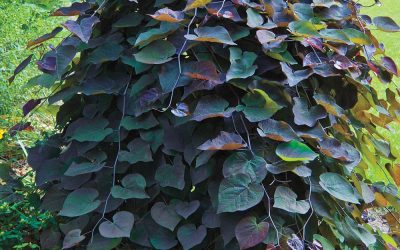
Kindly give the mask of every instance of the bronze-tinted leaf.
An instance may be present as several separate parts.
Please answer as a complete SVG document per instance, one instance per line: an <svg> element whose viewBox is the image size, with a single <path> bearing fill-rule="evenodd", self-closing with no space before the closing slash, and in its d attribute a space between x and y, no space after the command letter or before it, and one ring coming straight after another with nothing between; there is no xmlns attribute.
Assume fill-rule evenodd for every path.
<svg viewBox="0 0 400 250"><path fill-rule="evenodd" d="M287 142L295 139L299 139L296 133L290 126L290 125L283 121L277 121L272 119L268 119L263 121L258 124L259 127L258 131L259 135L263 137L267 137L274 140Z"/></svg>
<svg viewBox="0 0 400 250"><path fill-rule="evenodd" d="M81 3L82 2L73 2L71 6L67 7L62 7L55 11L50 15L55 16L75 16L83 14L88 10L92 7L91 6L89 3L85 2Z"/></svg>
<svg viewBox="0 0 400 250"><path fill-rule="evenodd" d="M157 10L154 14L150 15L153 18L159 21L170 22L174 23L176 22L180 22L184 20L184 13L179 11L174 11L168 8L162 8L164 9Z"/></svg>
<svg viewBox="0 0 400 250"><path fill-rule="evenodd" d="M247 146L240 135L234 133L230 133L223 131L216 137L216 138L208 140L199 146L198 149L203 150L226 150L230 151L239 149Z"/></svg>
<svg viewBox="0 0 400 250"><path fill-rule="evenodd" d="M61 27L57 27L51 32L43 35L33 40L28 41L27 47L30 48L30 47L38 45L46 41L55 37L58 33L62 31L62 29Z"/></svg>

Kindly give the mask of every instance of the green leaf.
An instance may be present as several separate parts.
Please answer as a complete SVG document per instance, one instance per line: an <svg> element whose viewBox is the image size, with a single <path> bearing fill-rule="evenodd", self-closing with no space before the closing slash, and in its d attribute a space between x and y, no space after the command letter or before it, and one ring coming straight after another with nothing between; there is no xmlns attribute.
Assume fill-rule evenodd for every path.
<svg viewBox="0 0 400 250"><path fill-rule="evenodd" d="M400 27L398 25L392 18L385 16L377 16L379 17L374 17L373 20L374 25L379 29L386 32L398 32L400 31Z"/></svg>
<svg viewBox="0 0 400 250"><path fill-rule="evenodd" d="M101 64L105 62L118 60L120 57L120 55L124 49L123 46L115 42L107 42L96 48L88 57L88 61L94 64Z"/></svg>
<svg viewBox="0 0 400 250"><path fill-rule="evenodd" d="M152 153L150 149L150 145L139 138L137 138L130 142L127 146L127 147L129 151L124 151L124 150L120 152L118 160L122 162L129 162L130 164L134 164L138 162L149 162L153 160L152 157Z"/></svg>
<svg viewBox="0 0 400 250"><path fill-rule="evenodd" d="M169 23L161 23L160 28L158 29L154 28L140 34L136 40L135 43L135 47L137 47L141 48L157 40L160 40L166 37L175 31L179 28L179 24Z"/></svg>
<svg viewBox="0 0 400 250"><path fill-rule="evenodd" d="M306 145L296 140L292 140L292 141L279 144L277 148L276 149L276 153L282 160L290 162L299 161L306 161L306 162L314 160L318 155L313 151Z"/></svg>
<svg viewBox="0 0 400 250"><path fill-rule="evenodd" d="M98 190L91 188L80 188L70 193L65 200L62 209L59 213L59 215L69 217L77 217L91 212L98 208L101 202L95 199L99 196Z"/></svg>
<svg viewBox="0 0 400 250"><path fill-rule="evenodd" d="M194 31L196 35L185 35L185 38L189 40L197 41L202 42L206 42L219 43L231 45L237 45L233 41L229 33L224 27L220 26L217 26L213 27L200 27L195 29Z"/></svg>
<svg viewBox="0 0 400 250"><path fill-rule="evenodd" d="M185 178L184 180L185 172L185 166L183 162L182 161L181 157L175 157L174 162L174 164L172 165L165 164L161 166L156 170L155 179L160 185L162 187L170 187L175 188L181 190L183 190L185 186Z"/></svg>
<svg viewBox="0 0 400 250"><path fill-rule="evenodd" d="M111 193L114 198L125 199L144 199L149 198L149 197L145 190L146 186L146 181L144 177L142 175L138 174L128 174L122 179L121 184L123 186L117 185L113 187L112 186Z"/></svg>
<svg viewBox="0 0 400 250"><path fill-rule="evenodd" d="M218 213L229 212L244 211L248 209L257 205L262 199L264 195L264 190L261 184L252 181L248 175L242 174L237 175L227 178L223 179L220 185L218 193Z"/></svg>
<svg viewBox="0 0 400 250"><path fill-rule="evenodd" d="M342 30L350 40L351 41L356 44L363 45L369 45L372 43L370 38L366 34L359 30L351 28L345 28L347 29L342 29Z"/></svg>
<svg viewBox="0 0 400 250"><path fill-rule="evenodd" d="M329 240L322 236L318 234L314 234L313 237L313 239L319 242L322 246L324 250L335 250L335 248Z"/></svg>
<svg viewBox="0 0 400 250"><path fill-rule="evenodd" d="M152 113L147 113L137 117L127 116L122 120L121 125L121 126L128 130L132 130L145 129L147 130L152 128L158 125L158 121L157 120Z"/></svg>
<svg viewBox="0 0 400 250"><path fill-rule="evenodd" d="M352 44L352 43L346 33L344 32L340 29L324 29L319 32L319 33L321 37L328 41L347 44Z"/></svg>
<svg viewBox="0 0 400 250"><path fill-rule="evenodd" d="M264 21L263 17L256 11L252 8L248 8L246 11L247 15L247 25L252 28L255 28L263 25Z"/></svg>
<svg viewBox="0 0 400 250"><path fill-rule="evenodd" d="M109 122L107 119L100 117L91 119L87 118L81 118L77 120L68 127L66 134L66 136L70 138L69 140L76 140L80 142L98 142L104 140L105 137L112 134L113 130L111 128L107 128Z"/></svg>
<svg viewBox="0 0 400 250"><path fill-rule="evenodd" d="M295 35L308 37L309 36L318 37L319 35L317 28L314 24L309 21L303 20L298 20L300 21L296 21L290 22L288 26L291 32Z"/></svg>
<svg viewBox="0 0 400 250"><path fill-rule="evenodd" d="M295 103L293 106L294 122L298 125L306 125L310 127L314 127L318 120L325 118L327 114L325 110L322 106L312 106L310 109L308 106L308 100L302 97L294 97L293 99Z"/></svg>
<svg viewBox="0 0 400 250"><path fill-rule="evenodd" d="M64 175L69 176L76 176L89 173L97 172L101 170L105 165L105 163L95 163L89 162L79 163L73 162L64 174Z"/></svg>
<svg viewBox="0 0 400 250"><path fill-rule="evenodd" d="M184 10L185 11L191 10L197 8L204 7L213 0L188 0L187 4Z"/></svg>
<svg viewBox="0 0 400 250"><path fill-rule="evenodd" d="M135 54L134 55L136 60L139 62L146 64L163 64L171 60L172 60L172 56L176 53L176 49L170 42L163 40L156 40L158 41L153 42L145 47L139 52Z"/></svg>
<svg viewBox="0 0 400 250"><path fill-rule="evenodd" d="M255 89L253 93L249 92L242 99L242 101L245 105L242 111L247 119L251 122L258 122L272 117L278 110L282 109L282 107L269 97L267 93L260 89Z"/></svg>
<svg viewBox="0 0 400 250"><path fill-rule="evenodd" d="M309 210L310 209L310 205L308 201L304 200L297 201L297 194L290 189L290 188L283 186L278 186L275 191L274 196L274 207L282 209L292 213L306 214Z"/></svg>
<svg viewBox="0 0 400 250"><path fill-rule="evenodd" d="M257 57L256 53L244 51L246 52L244 52L239 48L235 47L231 47L230 49L229 47L230 55L230 60L231 64L226 76L226 81L239 78L244 79L254 75L255 71L256 71L257 67L256 65L253 65Z"/></svg>
<svg viewBox="0 0 400 250"><path fill-rule="evenodd" d="M261 157L257 156L253 156L252 154L245 152L236 152L228 157L225 161L223 165L223 174L226 179L230 177L241 173L247 175L254 181L261 183L267 175L266 161Z"/></svg>
<svg viewBox="0 0 400 250"><path fill-rule="evenodd" d="M338 174L334 173L325 173L321 175L320 176L320 181L319 183L323 189L336 198L340 200L341 200L353 203L359 204L358 197L354 188L353 187L345 178Z"/></svg>
<svg viewBox="0 0 400 250"><path fill-rule="evenodd" d="M314 14L312 6L309 5L311 4L303 3L296 3L294 4L293 5L293 11L296 16L300 19L305 20L309 20L314 17Z"/></svg>
<svg viewBox="0 0 400 250"><path fill-rule="evenodd" d="M130 13L122 17L112 25L113 27L118 28L136 27L137 26L141 23L144 17L140 13L136 12L132 12L134 13Z"/></svg>

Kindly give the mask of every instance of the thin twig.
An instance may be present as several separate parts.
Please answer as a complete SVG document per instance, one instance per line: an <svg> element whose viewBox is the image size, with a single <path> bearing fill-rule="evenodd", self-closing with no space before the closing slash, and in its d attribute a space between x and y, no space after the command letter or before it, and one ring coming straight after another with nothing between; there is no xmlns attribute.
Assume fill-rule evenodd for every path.
<svg viewBox="0 0 400 250"><path fill-rule="evenodd" d="M178 61L178 65L179 73L176 80L175 81L172 89L170 98L168 106L160 110L156 109L155 110L159 112L166 112L171 107L174 95L175 90L178 84L182 74L181 57L181 56L186 45L188 41L188 40L185 36L185 40L183 44L178 53L178 58L177 56ZM197 8L194 9L194 14L188 26L186 35L190 35L190 29L197 15Z"/></svg>
<svg viewBox="0 0 400 250"><path fill-rule="evenodd" d="M271 201L270 197L267 192L263 184L262 183L262 187L266 196L268 200L268 217L270 218L272 226L273 226L276 232L277 247L278 246L280 246L279 238L280 240L279 234L280 234L277 228L271 215Z"/></svg>
<svg viewBox="0 0 400 250"><path fill-rule="evenodd" d="M311 210L311 214L310 215L306 221L303 227L303 238L302 236L303 243L305 241L306 227L308 223L312 217L314 212L313 206L311 200L312 187L312 183L310 177L308 177L308 178L310 185L309 193L308 197L308 201L310 205Z"/></svg>
<svg viewBox="0 0 400 250"><path fill-rule="evenodd" d="M122 115L119 123L117 131L118 135L117 149L117 153L113 164L112 185L113 188L115 186L116 178L116 173L117 165L121 149L121 136L122 120L123 120L125 116L126 106L126 96L130 83L132 79L133 72L131 70L130 76L123 93ZM105 220L105 216L107 209L109 200L111 196L111 187L110 192L109 192L105 201L104 207L101 218L98 220L92 230L91 235L91 242L93 242L94 234L95 230L99 224L104 218Z"/></svg>

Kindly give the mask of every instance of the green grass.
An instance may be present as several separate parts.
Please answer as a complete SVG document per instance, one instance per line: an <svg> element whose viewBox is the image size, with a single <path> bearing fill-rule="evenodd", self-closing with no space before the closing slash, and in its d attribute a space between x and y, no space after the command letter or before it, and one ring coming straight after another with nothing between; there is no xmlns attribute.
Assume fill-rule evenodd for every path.
<svg viewBox="0 0 400 250"><path fill-rule="evenodd" d="M400 65L400 33L389 33L376 30L372 30L373 34L377 37L378 41L384 43L386 55L392 58L399 67ZM368 15L372 18L376 16L389 16L399 24L400 24L400 2L393 0L380 0L382 4L381 6L375 6L367 8L363 8L361 12ZM400 153L400 126L397 122L390 125L391 131L381 129L379 130ZM385 91L388 87L393 90L397 90L400 85L400 78L394 78L392 83L387 85L382 83L375 77L372 84L378 91L379 96L384 99L385 95ZM387 179L381 168L369 168L369 175L372 181L383 181ZM369 5L375 2L372 0L361 0L360 3L364 5ZM374 27L372 26L368 28L374 29Z"/></svg>

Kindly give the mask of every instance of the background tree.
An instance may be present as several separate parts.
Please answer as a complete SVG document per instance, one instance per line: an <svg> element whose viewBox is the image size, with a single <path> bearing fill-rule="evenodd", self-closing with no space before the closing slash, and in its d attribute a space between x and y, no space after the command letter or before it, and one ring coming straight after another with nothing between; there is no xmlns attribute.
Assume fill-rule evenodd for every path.
<svg viewBox="0 0 400 250"><path fill-rule="evenodd" d="M36 79L39 85L53 86L54 94L48 98L49 103L61 103L56 122L60 131L30 150L29 162L36 171L36 184L46 191L41 208L59 213L60 227L43 232L43 247L47 248L62 247L86 246L90 249L111 249L121 244L161 249L182 248L240 249L274 247L297 249L322 249L365 247L381 249L398 247L395 234L376 233L363 223L362 210L374 205L399 209L396 185L386 183L370 183L366 169L384 163L396 182L400 168L390 163L399 155L377 128L384 128L396 118L400 105L396 100L397 93L387 90L385 99L380 99L371 84L371 71L387 84L398 72L393 60L385 55L383 48L367 28L369 24L387 32L396 32L400 29L389 16L372 18L358 15L360 6L352 1L315 0L311 1L211 1L203 0L177 1L172 0L140 1L114 1L74 3L69 7L59 9L52 15L79 16L77 20L70 20L61 25L73 33L36 63L44 74ZM32 100L24 106L26 115L39 104L42 100ZM35 41L33 47L52 37L51 33ZM22 130L26 125L20 123L13 130ZM397 211L389 215L396 219Z"/></svg>

